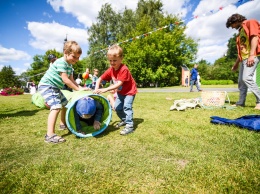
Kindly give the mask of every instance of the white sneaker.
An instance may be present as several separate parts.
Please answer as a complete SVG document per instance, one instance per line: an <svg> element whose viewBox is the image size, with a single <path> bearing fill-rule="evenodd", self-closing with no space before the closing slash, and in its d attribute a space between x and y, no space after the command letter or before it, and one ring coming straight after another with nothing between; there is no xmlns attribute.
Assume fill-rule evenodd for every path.
<svg viewBox="0 0 260 194"><path fill-rule="evenodd" d="M133 132L134 130L133 126L126 125L124 129L120 131L120 135L126 135Z"/></svg>

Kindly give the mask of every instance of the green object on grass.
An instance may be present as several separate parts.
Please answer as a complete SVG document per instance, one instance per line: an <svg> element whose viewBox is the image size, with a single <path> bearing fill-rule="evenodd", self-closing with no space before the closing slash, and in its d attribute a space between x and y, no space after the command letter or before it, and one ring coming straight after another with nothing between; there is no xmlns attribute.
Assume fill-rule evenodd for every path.
<svg viewBox="0 0 260 194"><path fill-rule="evenodd" d="M71 92L67 90L61 90L64 95L67 99L68 103L66 107L67 109L65 117L66 121L66 124L69 130L78 137L92 137L98 135L104 131L106 129L110 122L112 115L112 110L110 104L104 96L94 94L93 95L91 91L77 91ZM78 133L76 130L76 125L74 115L74 110L73 108L77 100L81 98L86 96L91 97L96 100L100 102L103 106L104 108L104 112L101 119L101 126L99 130L95 130L92 126L87 126L85 122L81 122L82 127L82 131L86 133L87 134ZM44 99L39 92L36 92L32 97L32 103L36 105L37 107L42 108L49 108L47 107L46 107Z"/></svg>
<svg viewBox="0 0 260 194"><path fill-rule="evenodd" d="M78 137L82 137L83 138L88 137L92 137L98 135L104 131L106 129L110 122L112 115L112 110L108 101L106 98L100 95L92 94L92 92L88 91L77 91L71 92L62 90L63 93L68 100L69 102L66 107L67 108L66 115L65 117L67 126L70 131ZM78 133L76 130L76 124L74 116L74 107L76 102L81 98L86 97L86 96L90 97L98 101L102 104L104 108L104 112L101 119L101 126L99 130L95 130L92 126L87 126L85 122L81 122L82 127L82 131L83 131L87 134Z"/></svg>
<svg viewBox="0 0 260 194"><path fill-rule="evenodd" d="M45 105L45 101L41 94L39 92L35 92L37 93L33 94L31 99L33 104L40 108L47 108Z"/></svg>

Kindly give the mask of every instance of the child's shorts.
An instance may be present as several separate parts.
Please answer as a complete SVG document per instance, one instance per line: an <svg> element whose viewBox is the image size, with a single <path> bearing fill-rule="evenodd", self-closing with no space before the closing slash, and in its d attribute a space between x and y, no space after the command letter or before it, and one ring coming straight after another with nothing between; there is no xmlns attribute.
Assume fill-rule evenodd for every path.
<svg viewBox="0 0 260 194"><path fill-rule="evenodd" d="M66 98L63 94L59 88L49 85L40 85L38 88L39 93L42 95L45 100L46 103L50 106L50 110L56 109L60 109L63 107L61 106L66 106L68 102Z"/></svg>

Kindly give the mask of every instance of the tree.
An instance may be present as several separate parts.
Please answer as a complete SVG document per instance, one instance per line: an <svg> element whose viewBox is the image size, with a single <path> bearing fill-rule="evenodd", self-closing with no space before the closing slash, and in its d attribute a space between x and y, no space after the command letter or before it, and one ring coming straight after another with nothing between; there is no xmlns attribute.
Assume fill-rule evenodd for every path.
<svg viewBox="0 0 260 194"><path fill-rule="evenodd" d="M210 63L203 59L202 59L197 63L198 65L198 72L200 73L201 79L207 80L211 79L211 74L210 74L212 67L212 65Z"/></svg>
<svg viewBox="0 0 260 194"><path fill-rule="evenodd" d="M0 72L0 87L2 88L15 87L13 86L17 87L21 87L21 83L18 78L19 77L15 76L15 72L13 70L11 66L4 66Z"/></svg>
<svg viewBox="0 0 260 194"><path fill-rule="evenodd" d="M135 12L131 11L126 8L123 13L117 13L111 9L110 4L105 4L99 13L97 23L92 26L89 30L90 38L89 37L90 47L89 55L90 66L94 65L99 67L101 72L107 69L108 65L105 55L107 50L100 48L105 48L116 41L124 50L124 58L123 62L127 64L132 74L138 85L146 86L150 83L156 83L161 86L174 85L179 85L181 73L181 65L184 64L191 63L195 58L197 50L197 43L190 38L186 37L184 33L185 27L184 25L179 25L179 18L163 13L162 9L163 5L160 0L148 0L150 1L139 0L137 8ZM113 35L113 40L107 33L107 28ZM167 26L159 30L157 29L162 26ZM118 20L114 20L115 16Z"/></svg>
<svg viewBox="0 0 260 194"><path fill-rule="evenodd" d="M91 69L92 70L95 68L99 69L102 73L106 68L107 70L108 64L105 55L106 54L106 50L94 54L95 51L104 49L110 45L111 45L116 42L117 42L117 34L119 33L120 29L118 28L119 24L120 15L119 15L114 11L113 10L110 4L106 3L106 4L102 6L97 18L97 23L93 24L92 25L89 29L88 31L89 37L89 50L88 54L89 54L87 62L88 62L87 67Z"/></svg>
<svg viewBox="0 0 260 194"><path fill-rule="evenodd" d="M237 56L237 52L236 39L237 35L235 33L232 38L229 39L228 43L227 47L228 45L228 49L226 55L227 59L231 59L236 60Z"/></svg>
<svg viewBox="0 0 260 194"><path fill-rule="evenodd" d="M33 58L33 62L28 70L20 76L21 78L22 79L26 81L34 81L36 85L37 84L38 84L41 79L47 70L48 70L50 63L48 59L49 54L53 54L58 58L62 57L63 55L64 54L57 51L55 49L53 50L47 50L45 54L43 55L35 55ZM85 70L86 63L86 59L83 58L83 59L79 61L74 65L73 66L74 72L73 70L74 79L76 79L78 75L82 74Z"/></svg>

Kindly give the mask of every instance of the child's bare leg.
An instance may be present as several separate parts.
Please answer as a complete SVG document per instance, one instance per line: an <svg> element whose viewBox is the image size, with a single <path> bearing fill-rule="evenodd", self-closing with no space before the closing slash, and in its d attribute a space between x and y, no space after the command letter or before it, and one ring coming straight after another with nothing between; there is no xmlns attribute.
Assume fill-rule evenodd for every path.
<svg viewBox="0 0 260 194"><path fill-rule="evenodd" d="M110 95L108 95L107 98L110 103L112 109L114 110L114 106L115 100L114 102L114 97Z"/></svg>
<svg viewBox="0 0 260 194"><path fill-rule="evenodd" d="M62 107L61 112L61 116L60 125L65 125L66 127L66 122L65 118L66 112L66 108L64 107Z"/></svg>
<svg viewBox="0 0 260 194"><path fill-rule="evenodd" d="M53 109L55 110L51 110L48 117L47 133L48 136L50 137L54 135L55 133L55 126L58 115L60 111L60 109Z"/></svg>

